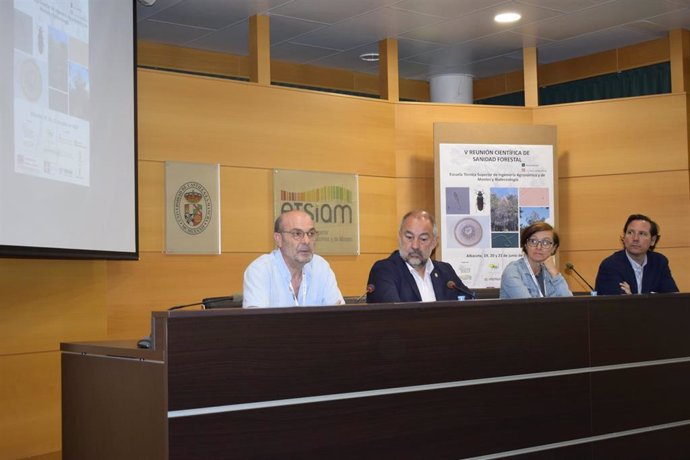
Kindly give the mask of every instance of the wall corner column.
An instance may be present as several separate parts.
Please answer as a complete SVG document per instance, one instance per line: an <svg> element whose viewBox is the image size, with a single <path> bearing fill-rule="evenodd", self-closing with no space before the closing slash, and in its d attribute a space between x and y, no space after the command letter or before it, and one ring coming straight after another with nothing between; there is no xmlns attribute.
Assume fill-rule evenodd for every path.
<svg viewBox="0 0 690 460"><path fill-rule="evenodd" d="M538 90L539 90L538 81L538 70L537 51L536 47L527 47L523 49L524 90L525 96L525 107L538 107L539 103Z"/></svg>
<svg viewBox="0 0 690 460"><path fill-rule="evenodd" d="M670 30L669 37L671 72L671 83L672 93L680 93L687 92L690 87L690 31L683 29Z"/></svg>
<svg viewBox="0 0 690 460"><path fill-rule="evenodd" d="M399 77L398 54L398 40L389 38L379 41L379 79L380 95L381 99L387 100L393 102L399 101Z"/></svg>
<svg viewBox="0 0 690 460"><path fill-rule="evenodd" d="M262 85L270 85L271 81L270 58L270 33L269 16L255 15L249 18L249 45L250 75L250 81Z"/></svg>

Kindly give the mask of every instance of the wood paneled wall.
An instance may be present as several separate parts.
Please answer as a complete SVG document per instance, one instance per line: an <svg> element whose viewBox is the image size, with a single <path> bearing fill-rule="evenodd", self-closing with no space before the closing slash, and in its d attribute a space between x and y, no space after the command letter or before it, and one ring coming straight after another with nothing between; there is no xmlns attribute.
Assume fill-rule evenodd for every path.
<svg viewBox="0 0 690 460"><path fill-rule="evenodd" d="M59 342L140 337L148 333L150 312L205 297L241 291L242 271L251 260L271 249L271 170L277 168L358 173L360 180L361 224L361 255L329 257L345 296L362 294L371 264L394 249L400 215L412 207L434 208L433 159L433 122L462 123L551 124L557 126L560 199L561 264L570 259L592 282L599 261L618 247L620 228L629 212L644 212L659 220L663 233L659 249L670 257L676 279L683 290L690 290L690 193L688 166L688 103L686 94L680 94L533 108L411 103L400 103L146 70L139 70L139 199L141 256L139 261L65 261L0 259L0 288L4 298L0 335L0 459L17 459L60 450ZM164 162L170 160L221 164L222 236L223 253L219 256L164 255ZM581 288L569 277L573 288Z"/></svg>
<svg viewBox="0 0 690 460"><path fill-rule="evenodd" d="M664 62L670 60L670 45L668 36L658 39L557 62L538 65L538 85L546 86ZM248 78L250 73L249 57L148 42L139 40L137 49L139 65L157 68L179 70L217 75ZM375 95L379 94L378 75L279 61L271 61L271 80L279 82ZM524 74L521 70L473 80L473 98L477 100L524 90ZM400 79L400 98L409 100L430 101L429 82L420 80Z"/></svg>
<svg viewBox="0 0 690 460"><path fill-rule="evenodd" d="M539 107L534 110L534 123L539 124L553 124L558 128L559 202L559 221L561 241L561 262L572 261L580 273L593 285L600 260L622 247L619 239L628 214L644 213L659 223L661 238L656 249L669 257L674 276L681 290L688 291L690 287L690 199L688 140L688 96L683 93ZM570 286L577 290L589 290L569 275Z"/></svg>
<svg viewBox="0 0 690 460"><path fill-rule="evenodd" d="M538 66L538 85L542 87L636 68L668 61L670 60L670 45L668 37L658 39L593 54L541 65ZM475 80L473 87L473 95L475 100L487 98L524 90L524 76L522 70Z"/></svg>
<svg viewBox="0 0 690 460"><path fill-rule="evenodd" d="M137 51L138 55L137 60L140 66L164 69L173 69L191 72L231 77L250 78L250 59L245 56L188 48L138 40ZM373 74L283 61L273 60L271 64L271 81L310 87L353 92L375 96L380 94L379 75ZM429 82L420 80L400 79L400 98L419 101L430 101Z"/></svg>
<svg viewBox="0 0 690 460"><path fill-rule="evenodd" d="M108 309L106 299L106 261L72 261L0 259L0 293L2 294L0 328L0 459L9 460L58 451L60 447L60 370L59 342L106 338Z"/></svg>

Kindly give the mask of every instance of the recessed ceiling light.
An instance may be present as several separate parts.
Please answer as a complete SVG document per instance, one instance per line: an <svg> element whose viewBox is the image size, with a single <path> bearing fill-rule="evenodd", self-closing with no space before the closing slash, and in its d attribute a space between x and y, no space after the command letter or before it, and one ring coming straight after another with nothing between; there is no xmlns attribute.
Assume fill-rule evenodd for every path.
<svg viewBox="0 0 690 460"><path fill-rule="evenodd" d="M510 23L515 22L521 19L521 15L519 13L513 12L504 12L506 13L501 13L496 15L494 18L495 21L501 23Z"/></svg>
<svg viewBox="0 0 690 460"><path fill-rule="evenodd" d="M369 53L364 53L359 56L360 59L367 62L378 62L379 60L379 53L377 52L371 52Z"/></svg>

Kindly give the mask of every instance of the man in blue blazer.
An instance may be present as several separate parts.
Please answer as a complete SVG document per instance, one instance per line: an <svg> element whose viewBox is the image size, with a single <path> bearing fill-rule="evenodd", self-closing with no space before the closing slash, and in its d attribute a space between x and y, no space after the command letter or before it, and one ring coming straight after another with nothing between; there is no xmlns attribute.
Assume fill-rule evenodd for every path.
<svg viewBox="0 0 690 460"><path fill-rule="evenodd" d="M601 262L597 275L595 289L599 295L653 293L678 292L678 288L671 274L668 259L663 255L653 251L660 238L658 225L648 217L640 214L633 214L627 219L621 239L624 249L613 254Z"/></svg>
<svg viewBox="0 0 690 460"><path fill-rule="evenodd" d="M455 300L462 296L466 299L474 298L473 292L463 284L450 264L431 260L430 256L438 242L437 230L433 216L422 209L408 212L402 219L398 236L399 248L387 258L376 262L369 273L367 303Z"/></svg>

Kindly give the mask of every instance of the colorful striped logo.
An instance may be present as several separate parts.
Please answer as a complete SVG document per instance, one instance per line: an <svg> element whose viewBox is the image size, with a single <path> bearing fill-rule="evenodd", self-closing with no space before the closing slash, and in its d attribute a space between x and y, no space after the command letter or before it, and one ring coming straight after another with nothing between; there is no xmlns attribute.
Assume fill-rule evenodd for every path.
<svg viewBox="0 0 690 460"><path fill-rule="evenodd" d="M323 202L336 201L348 203L353 203L353 196L352 191L341 186L331 185L333 186L325 186L312 190L301 192L293 192L280 189L280 201L301 202Z"/></svg>

